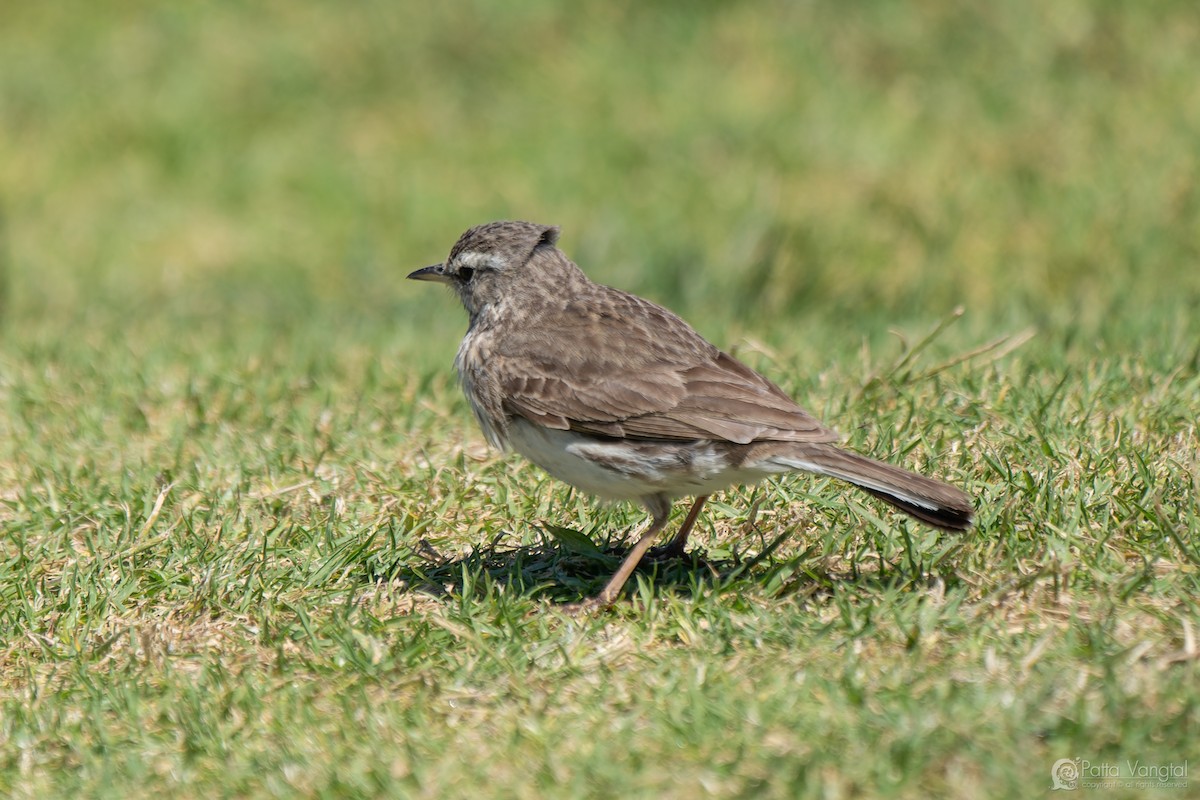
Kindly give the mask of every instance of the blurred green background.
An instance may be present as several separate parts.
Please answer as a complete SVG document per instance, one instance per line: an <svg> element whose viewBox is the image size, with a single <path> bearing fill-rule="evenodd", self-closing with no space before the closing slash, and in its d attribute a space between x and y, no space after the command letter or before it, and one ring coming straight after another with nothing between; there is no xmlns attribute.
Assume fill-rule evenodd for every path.
<svg viewBox="0 0 1200 800"><path fill-rule="evenodd" d="M0 793L26 797L298 796L1035 796L1058 758L1194 762L1197 721L1197 413L1200 391L1200 10L1193 0L1135 3L1072 0L797 2L142 2L0 3ZM567 622L555 607L597 589L607 568L551 541L540 525L559 524L615 545L645 517L632 506L601 506L482 446L449 366L466 321L453 297L402 277L443 257L463 229L502 217L562 225L561 246L595 279L663 302L764 371L861 449L965 486L979 502L975 532L939 538L821 480L797 479L726 491L712 502L696 538L718 565L768 550L752 570L662 567L608 618ZM918 352L907 350L961 307L965 313ZM1003 358L979 348L1004 336L1025 344Z"/></svg>
<svg viewBox="0 0 1200 800"><path fill-rule="evenodd" d="M110 339L129 332L243 331L317 326L330 337L387 324L409 346L448 356L462 327L443 301L400 279L409 268L440 260L462 229L495 218L524 218L563 225L563 247L596 279L649 295L695 318L712 337L747 330L788 340L786 318L817 317L855 337L966 305L968 323L981 334L1027 322L1073 329L1120 345L1131 332L1188 315L1200 295L1198 16L1192 3L1123 4L1067 1L1052 3L448 3L329 2L170 4L128 2L9 4L0 23L0 202L4 227L4 312L10 338L36 328Z"/></svg>

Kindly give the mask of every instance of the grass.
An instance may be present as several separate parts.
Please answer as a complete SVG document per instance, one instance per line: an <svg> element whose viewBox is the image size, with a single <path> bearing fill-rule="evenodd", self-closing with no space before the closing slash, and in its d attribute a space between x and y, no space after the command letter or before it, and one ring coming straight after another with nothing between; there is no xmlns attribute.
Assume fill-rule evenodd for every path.
<svg viewBox="0 0 1200 800"><path fill-rule="evenodd" d="M1054 762L1192 764L1198 731L1200 303L1199 16L1190 4L784 4L323 4L29 4L5 10L0 32L0 793L13 796L504 796L1025 797L1049 791ZM940 536L830 482L800 476L716 496L695 536L704 559L645 567L612 615L570 620L555 609L598 590L642 511L594 503L517 460L485 449L449 368L464 321L452 299L400 280L409 269L439 260L463 228L498 217L561 223L564 248L596 278L663 301L777 381L861 450L955 481L978 498L978 527L966 536ZM1187 795L1125 783L1105 796Z"/></svg>

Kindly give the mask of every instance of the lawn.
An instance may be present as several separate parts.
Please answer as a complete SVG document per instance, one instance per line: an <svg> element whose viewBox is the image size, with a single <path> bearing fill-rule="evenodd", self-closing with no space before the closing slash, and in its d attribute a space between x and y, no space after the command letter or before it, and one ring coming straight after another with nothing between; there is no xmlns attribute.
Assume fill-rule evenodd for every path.
<svg viewBox="0 0 1200 800"><path fill-rule="evenodd" d="M285 4L23 3L0 11L0 794L16 797L1033 797L1072 782L1094 797L1191 797L1199 784L1200 696L1200 14L1194 4L873 2L409 4L304 0ZM860 451L963 485L978 501L977 527L962 536L933 532L832 481L799 475L715 495L695 535L696 558L642 567L612 612L574 618L562 607L597 592L646 515L633 505L602 505L483 443L450 366L466 320L454 297L402 277L442 258L467 226L508 217L562 225L561 247L594 278L671 306L709 338L770 376Z"/></svg>

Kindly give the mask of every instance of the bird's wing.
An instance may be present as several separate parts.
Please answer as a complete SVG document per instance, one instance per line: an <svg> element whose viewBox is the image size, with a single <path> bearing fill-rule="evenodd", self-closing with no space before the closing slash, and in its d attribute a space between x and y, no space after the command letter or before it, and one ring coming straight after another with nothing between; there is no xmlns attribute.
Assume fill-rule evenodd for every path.
<svg viewBox="0 0 1200 800"><path fill-rule="evenodd" d="M526 329L497 343L494 353L504 366L492 372L499 381L505 411L550 428L650 440L713 440L746 443L759 440L825 442L839 438L766 378L713 346L677 316L653 303L617 290L605 289L600 302L570 303L534 329Z"/></svg>

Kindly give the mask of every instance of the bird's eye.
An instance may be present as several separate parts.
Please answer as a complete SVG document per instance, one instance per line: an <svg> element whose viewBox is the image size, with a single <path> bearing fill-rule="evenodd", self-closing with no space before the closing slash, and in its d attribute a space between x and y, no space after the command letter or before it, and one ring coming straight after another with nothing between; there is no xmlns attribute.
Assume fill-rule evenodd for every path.
<svg viewBox="0 0 1200 800"><path fill-rule="evenodd" d="M458 276L461 281L468 284L472 279L475 273L475 269L468 267L463 267L458 270Z"/></svg>

